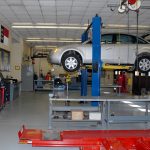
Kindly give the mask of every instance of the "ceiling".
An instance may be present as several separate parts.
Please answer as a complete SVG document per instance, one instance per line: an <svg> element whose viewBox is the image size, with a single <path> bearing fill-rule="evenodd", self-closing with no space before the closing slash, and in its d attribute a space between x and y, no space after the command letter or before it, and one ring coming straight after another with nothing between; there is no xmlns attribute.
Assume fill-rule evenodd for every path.
<svg viewBox="0 0 150 150"><path fill-rule="evenodd" d="M57 40L53 41L47 40L47 42L40 42L30 41L29 43L34 46L37 45L41 46L44 45L58 46L68 44L68 42L64 42L58 39L64 38L66 39L80 40L81 35L84 30L79 28L78 29L58 28L56 27L64 25L69 26L73 26L84 27L88 22L91 22L92 17L98 14L102 19L103 25L128 25L128 19L129 21L129 25L136 25L136 13L132 11L129 12L129 17L127 13L123 14L119 14L116 7L111 8L106 6L109 4L113 4L118 5L120 2L120 0L0 0L0 21L1 23L10 27L14 25L22 23L22 25L36 25L40 23L44 23L44 25L48 24L55 24L56 28L12 28L12 35L14 40L16 41L22 38L26 40L28 38L44 39L47 38L54 38ZM141 28L143 29L139 31L141 35L149 32L150 28L150 9L140 9L139 24L142 26L146 26L146 28ZM123 30L117 27L117 29L103 29L102 32L128 32L128 30ZM142 0L142 6L150 6L150 0ZM136 30L129 30L133 33L136 33ZM56 41L59 40L59 42Z"/></svg>

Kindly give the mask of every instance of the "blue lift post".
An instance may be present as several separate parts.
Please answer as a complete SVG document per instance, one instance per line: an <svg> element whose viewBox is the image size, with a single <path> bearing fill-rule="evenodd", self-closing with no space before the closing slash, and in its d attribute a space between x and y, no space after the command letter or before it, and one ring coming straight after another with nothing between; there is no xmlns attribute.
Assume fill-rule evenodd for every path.
<svg viewBox="0 0 150 150"><path fill-rule="evenodd" d="M100 84L101 68L101 19L97 14L92 20L92 96L100 96Z"/></svg>
<svg viewBox="0 0 150 150"><path fill-rule="evenodd" d="M89 29L92 28L92 96L100 96L100 84L101 68L101 36L101 19L97 14L94 18L93 16L92 22L88 27L86 31L82 34L82 43L88 40L88 37ZM85 71L81 71L81 89L81 93L85 93L86 93L87 87L87 77L84 76L87 76L87 72ZM96 104L93 103L92 105L98 105L97 101ZM87 94L83 95L86 96ZM81 95L83 96L82 94Z"/></svg>
<svg viewBox="0 0 150 150"><path fill-rule="evenodd" d="M85 69L81 69L81 96L87 96L87 81L88 75L86 67ZM83 33L81 38L82 42L83 43L88 40L88 30L89 28Z"/></svg>
<svg viewBox="0 0 150 150"><path fill-rule="evenodd" d="M88 77L87 73L87 69L82 69L81 72L81 96L87 96L87 77Z"/></svg>

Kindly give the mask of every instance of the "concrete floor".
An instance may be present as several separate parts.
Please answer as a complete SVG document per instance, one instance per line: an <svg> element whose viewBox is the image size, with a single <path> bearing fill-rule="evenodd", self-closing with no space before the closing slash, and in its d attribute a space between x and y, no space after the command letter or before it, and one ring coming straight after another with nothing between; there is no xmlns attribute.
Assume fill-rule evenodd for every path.
<svg viewBox="0 0 150 150"><path fill-rule="evenodd" d="M20 128L23 124L27 126L29 128L33 128L48 129L48 101L49 97L48 96L48 92L23 92L19 98L12 102L7 104L5 108L0 112L0 146L2 150L48 150L52 149L57 150L57 149L66 150L71 148L40 148L38 147L35 148L30 145L26 145L18 144L18 140L17 133ZM149 124L148 123L145 127L145 124L141 124L138 126L131 125L135 129L139 127L141 129L149 128ZM77 97L80 95L79 91L70 91L69 96ZM127 104L123 104L122 106L126 112L130 109L129 106L127 108ZM121 126L122 128L122 124L120 125L115 126L116 129L120 129ZM113 108L112 112L114 112L116 108L120 108L120 106L116 105L118 106ZM126 128L131 127L130 123L129 125L125 125ZM61 92L62 96L64 95L63 91L62 93ZM126 94L126 98L127 98L129 97ZM133 112L137 114L137 111ZM118 109L120 110L118 111L123 110L123 109ZM72 148L73 149L79 149L77 148ZM149 97L145 97L148 98L149 100ZM102 96L105 97L105 95Z"/></svg>

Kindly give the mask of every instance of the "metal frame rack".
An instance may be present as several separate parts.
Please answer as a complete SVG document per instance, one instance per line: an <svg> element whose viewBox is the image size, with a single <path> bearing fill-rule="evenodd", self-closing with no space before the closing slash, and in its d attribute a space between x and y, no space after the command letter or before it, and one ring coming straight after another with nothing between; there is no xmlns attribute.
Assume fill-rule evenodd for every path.
<svg viewBox="0 0 150 150"><path fill-rule="evenodd" d="M53 92L54 88L54 81L52 80L48 81L50 80L34 80L34 90L37 91L44 91L48 90L48 91L52 90Z"/></svg>
<svg viewBox="0 0 150 150"><path fill-rule="evenodd" d="M150 122L149 107L150 99L125 99L127 100L121 99L108 99L108 101L107 99L103 105L105 112L105 121L107 125L108 129L109 127L109 125L113 123L146 123ZM133 102L138 103L143 102L143 103L145 107L143 110L145 111L144 115L141 116L137 115L132 116L130 115L125 116L123 115L113 115L110 113L111 107L111 102L121 102L124 101L128 103L130 102L131 103Z"/></svg>
<svg viewBox="0 0 150 150"><path fill-rule="evenodd" d="M88 104L93 100L91 99L86 100L84 99L63 99L51 98L50 96L49 101L49 129L53 129L53 123L60 123L59 129L60 128L64 128L63 123L67 123L65 125L65 127L69 128L73 128L78 127L78 122L80 127L81 128L86 126L88 129L91 126L95 128L96 126L100 124L101 120L100 119L90 120L88 116L89 116L89 112L93 112L102 113L102 109L100 103L99 105L95 107L89 105L91 104ZM69 118L65 117L59 117L62 119L60 119L57 117L55 117L55 112L59 112L58 113L59 116L61 111L61 114L68 115L68 111L69 112L71 113L71 111L83 111L83 113L87 112L87 117L82 120L72 120L70 114L69 115L70 116ZM76 106L71 106L71 104L72 103ZM86 102L90 102L88 103ZM80 104L81 102L81 106Z"/></svg>
<svg viewBox="0 0 150 150"><path fill-rule="evenodd" d="M67 128L71 128L72 127L74 128L80 126L81 128L81 123L85 122L89 122L91 123L96 122L96 126L94 123L94 126L90 124L86 123L84 127L88 129L89 128L92 126L95 129L109 129L110 125L110 124L129 123L146 123L150 122L149 107L150 99L101 99L97 98L91 99L82 99L84 98L78 99L63 99L49 97L49 129L53 129L53 125L52 124L56 122L69 122ZM132 103L133 102L138 103L142 102L145 110L145 113L142 113L142 115L129 115L131 114L125 115L119 115L115 114L115 115L110 112L111 108L111 104L114 103L123 102L123 101ZM53 112L55 111L61 112L65 112L72 111L73 110L80 110L90 112L100 112L101 114L101 119L99 120L95 120L93 121L89 119L78 120L64 119L53 118ZM100 105L96 106L87 106L82 105L70 106L64 105L64 104L74 102L79 102L81 101L84 103L95 101ZM75 122L79 122L80 123L76 126L75 127ZM54 105L58 102L59 106L58 105ZM71 124L72 122L73 124L73 125ZM86 126L89 125L91 126Z"/></svg>

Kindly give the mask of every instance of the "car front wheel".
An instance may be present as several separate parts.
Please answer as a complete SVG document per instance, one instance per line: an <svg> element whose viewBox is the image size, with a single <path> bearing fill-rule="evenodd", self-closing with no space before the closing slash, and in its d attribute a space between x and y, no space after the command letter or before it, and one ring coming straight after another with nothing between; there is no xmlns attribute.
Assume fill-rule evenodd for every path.
<svg viewBox="0 0 150 150"><path fill-rule="evenodd" d="M143 57L139 57L138 60L137 66L139 71L145 73L149 72L150 70L150 57L146 56L141 56Z"/></svg>
<svg viewBox="0 0 150 150"><path fill-rule="evenodd" d="M80 68L80 64L81 62L79 56L75 54L71 53L72 54L65 54L62 59L62 63L64 70L66 70L68 72L72 72L76 71Z"/></svg>

